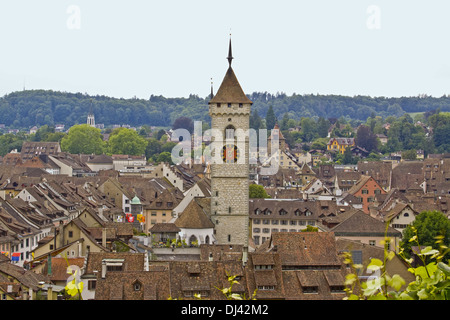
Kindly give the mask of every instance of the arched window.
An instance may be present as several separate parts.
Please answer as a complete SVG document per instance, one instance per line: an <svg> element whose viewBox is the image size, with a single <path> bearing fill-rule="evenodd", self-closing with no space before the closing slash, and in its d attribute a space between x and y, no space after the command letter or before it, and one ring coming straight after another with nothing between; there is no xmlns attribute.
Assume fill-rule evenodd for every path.
<svg viewBox="0 0 450 320"><path fill-rule="evenodd" d="M226 139L234 140L235 138L235 132L236 130L234 126L232 125L228 125L225 129L225 133L224 135Z"/></svg>
<svg viewBox="0 0 450 320"><path fill-rule="evenodd" d="M195 235L191 235L191 237L189 239L189 245L193 245L195 241L196 243L197 241L197 239Z"/></svg>
<svg viewBox="0 0 450 320"><path fill-rule="evenodd" d="M133 284L134 291L140 291L142 286L141 282L138 280L136 280Z"/></svg>

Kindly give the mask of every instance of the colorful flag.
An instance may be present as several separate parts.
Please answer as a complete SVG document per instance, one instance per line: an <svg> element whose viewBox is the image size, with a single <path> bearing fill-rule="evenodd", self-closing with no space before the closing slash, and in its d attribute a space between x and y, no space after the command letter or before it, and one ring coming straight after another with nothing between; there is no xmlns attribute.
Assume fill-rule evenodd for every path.
<svg viewBox="0 0 450 320"><path fill-rule="evenodd" d="M20 255L20 253L13 253L12 256L11 260L14 261L19 261Z"/></svg>

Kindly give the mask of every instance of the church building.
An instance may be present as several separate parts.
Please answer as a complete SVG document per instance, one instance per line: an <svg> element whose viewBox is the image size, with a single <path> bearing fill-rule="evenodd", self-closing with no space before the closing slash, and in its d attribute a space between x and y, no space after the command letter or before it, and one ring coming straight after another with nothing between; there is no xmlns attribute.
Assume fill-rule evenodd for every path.
<svg viewBox="0 0 450 320"><path fill-rule="evenodd" d="M221 85L216 93L209 102L209 113L211 117L211 128L223 134L220 143L217 136L214 137L216 145L215 151L211 152L219 151L220 157L215 158L223 161L213 161L211 165L211 219L214 224L214 236L218 245L243 245L243 262L246 262L248 250L249 228L249 140L248 135L250 114L252 102L244 93L231 66L233 60L231 42L230 38L228 60L229 66ZM218 142L222 145L217 147Z"/></svg>

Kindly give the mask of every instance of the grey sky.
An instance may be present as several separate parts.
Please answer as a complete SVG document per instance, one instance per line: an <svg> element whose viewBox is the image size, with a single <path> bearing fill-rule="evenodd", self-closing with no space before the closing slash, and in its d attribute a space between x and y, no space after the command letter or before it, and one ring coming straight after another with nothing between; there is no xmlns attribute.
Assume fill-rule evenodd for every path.
<svg viewBox="0 0 450 320"><path fill-rule="evenodd" d="M221 1L213 0L131 0L127 1L97 0L28 0L4 1L0 1L0 96L24 88L86 93L128 98L135 96L146 99L152 94L170 97L185 97L192 93L204 97L209 94L211 77L217 90L225 73L229 34L231 28L234 56L233 67L245 92L261 91L306 94L327 94L389 96L415 96L419 94L438 96L450 93L450 42L448 37L450 29L450 2L446 0L417 1L413 0L368 1L364 0L280 0L276 1L236 0ZM379 11L371 11L374 5Z"/></svg>

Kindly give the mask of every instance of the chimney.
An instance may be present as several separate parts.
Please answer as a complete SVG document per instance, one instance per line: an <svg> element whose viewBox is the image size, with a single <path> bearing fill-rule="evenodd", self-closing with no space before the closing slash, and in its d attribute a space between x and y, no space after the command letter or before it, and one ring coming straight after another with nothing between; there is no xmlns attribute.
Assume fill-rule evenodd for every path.
<svg viewBox="0 0 450 320"><path fill-rule="evenodd" d="M107 240L106 232L106 228L102 228L102 246L106 247L106 238Z"/></svg>
<svg viewBox="0 0 450 320"><path fill-rule="evenodd" d="M51 284L50 284L47 289L47 300L53 300L53 289Z"/></svg>
<svg viewBox="0 0 450 320"><path fill-rule="evenodd" d="M246 247L244 247L243 250L242 262L244 266L247 264L248 258L248 248Z"/></svg>
<svg viewBox="0 0 450 320"><path fill-rule="evenodd" d="M101 278L104 279L105 279L106 273L106 261L103 260L102 263Z"/></svg>

